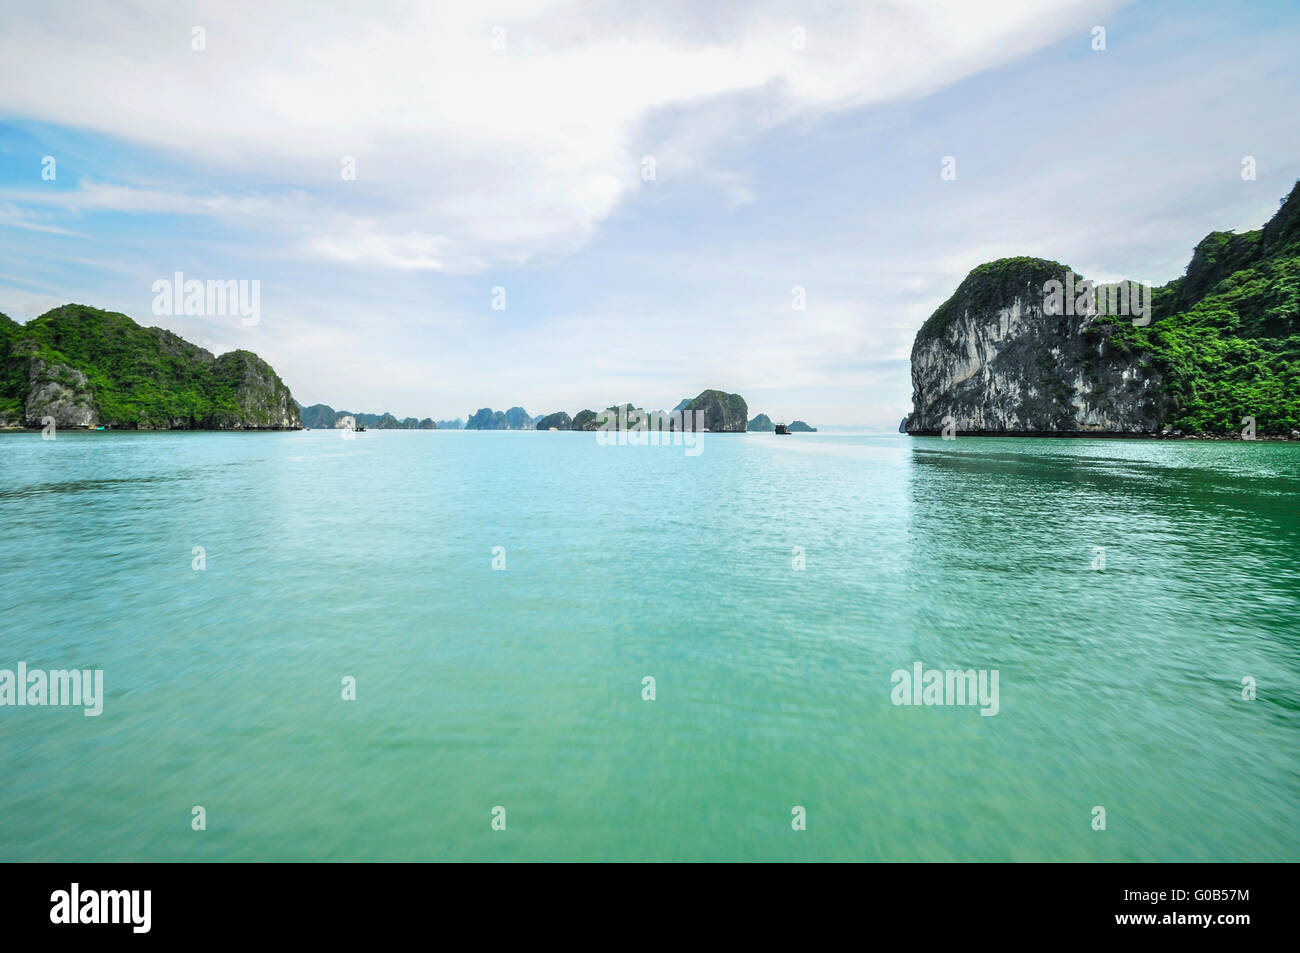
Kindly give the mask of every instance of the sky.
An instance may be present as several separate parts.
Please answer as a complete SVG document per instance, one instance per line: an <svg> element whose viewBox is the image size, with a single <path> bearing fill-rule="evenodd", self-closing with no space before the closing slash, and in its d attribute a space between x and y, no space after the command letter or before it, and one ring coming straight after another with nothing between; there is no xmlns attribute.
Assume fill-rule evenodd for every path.
<svg viewBox="0 0 1300 953"><path fill-rule="evenodd" d="M753 414L828 426L893 429L910 408L910 349L917 329L977 264L1016 254L1058 259L1091 279L1163 283L1182 274L1195 243L1210 230L1258 228L1299 178L1300 4L1046 0L892 0L888 2L428 3L0 2L0 311L23 322L65 302L86 303L169 329L216 353L244 347L267 359L303 404L440 419L520 405L535 415L623 403L664 410L708 387L742 394ZM259 282L257 324L233 314L155 314L155 283L181 272L187 279Z"/></svg>

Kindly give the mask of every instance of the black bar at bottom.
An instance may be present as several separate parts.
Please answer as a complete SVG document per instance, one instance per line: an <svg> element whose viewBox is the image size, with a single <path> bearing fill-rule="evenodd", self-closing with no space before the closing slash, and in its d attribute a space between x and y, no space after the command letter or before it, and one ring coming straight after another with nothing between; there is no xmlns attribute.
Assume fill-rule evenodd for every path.
<svg viewBox="0 0 1300 953"><path fill-rule="evenodd" d="M1296 868L1286 865L1175 864L1171 865L1014 865L1000 864L735 866L699 865L554 865L543 871L524 865L316 864L7 864L0 902L0 925L7 942L19 939L130 942L281 938L297 942L400 939L414 931L463 927L484 938L522 929L535 941L557 933L577 939L613 925L665 945L675 937L821 929L837 923L864 937L890 935L896 928L920 941L1106 936L1229 944L1291 934L1295 916L1288 907Z"/></svg>

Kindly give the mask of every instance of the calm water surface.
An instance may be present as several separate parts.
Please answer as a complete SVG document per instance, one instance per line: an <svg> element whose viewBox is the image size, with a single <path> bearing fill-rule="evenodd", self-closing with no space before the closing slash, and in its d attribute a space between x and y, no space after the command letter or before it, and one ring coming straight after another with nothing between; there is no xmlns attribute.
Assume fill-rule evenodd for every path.
<svg viewBox="0 0 1300 953"><path fill-rule="evenodd" d="M926 859L1211 860L1300 858L1300 444L709 434L699 457L671 447L599 447L591 433L370 432L351 440L321 431L278 434L0 434L0 667L103 668L107 701L98 719L71 708L0 707L0 859ZM920 662L927 668L998 669L1001 709L893 706L891 672ZM192 806L207 809L208 830L191 831ZM807 808L807 831L791 830L792 806ZM357 701L340 699L343 676L357 678ZM1091 830L1093 807L1107 809L1107 831ZM642 677L656 678L657 700L642 700ZM496 805L508 811L504 833L489 826ZM1242 678L1256 679L1258 698L1242 700ZM191 569L193 547L205 548L206 570ZM492 569L494 546L505 549L506 571ZM1105 570L1091 569L1096 546L1105 547Z"/></svg>

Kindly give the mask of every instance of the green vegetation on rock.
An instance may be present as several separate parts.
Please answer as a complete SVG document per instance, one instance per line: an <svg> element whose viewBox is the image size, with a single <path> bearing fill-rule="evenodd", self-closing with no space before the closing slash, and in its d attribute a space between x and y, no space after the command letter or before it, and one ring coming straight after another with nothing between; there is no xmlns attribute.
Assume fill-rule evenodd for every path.
<svg viewBox="0 0 1300 953"><path fill-rule="evenodd" d="M572 429L572 421L566 412L561 411L543 417L538 420L535 425L535 429L543 431L547 431L553 429L560 431L566 431Z"/></svg>
<svg viewBox="0 0 1300 953"><path fill-rule="evenodd" d="M288 389L268 364L249 351L236 350L217 357L164 329L142 327L124 315L70 303L20 326L6 319L0 337L0 425L39 426L42 418L53 415L59 425L143 429L286 429L299 427L299 413Z"/></svg>
<svg viewBox="0 0 1300 953"><path fill-rule="evenodd" d="M704 429L713 432L744 432L748 421L748 408L744 399L738 394L731 394L713 389L707 389L694 398L683 400L674 409L674 414L682 411L693 414L696 410L703 412ZM693 416L687 423L686 429L694 429Z"/></svg>
<svg viewBox="0 0 1300 953"><path fill-rule="evenodd" d="M1266 227L1240 235L1215 231L1199 243L1183 277L1155 290L1152 324L1136 328L1128 318L1102 317L1090 329L1104 354L1113 351L1134 354L1162 373L1170 403L1167 425L1188 432L1239 432L1243 417L1253 417L1259 433L1285 433L1300 427L1300 182Z"/></svg>
<svg viewBox="0 0 1300 953"><path fill-rule="evenodd" d="M912 354L914 412L907 426L914 432L937 432L945 415L952 415L959 432L1146 433L1165 431L1230 435L1241 432L1244 418L1253 418L1258 434L1287 434L1300 428L1300 181L1265 227L1243 234L1212 232L1198 243L1183 276L1150 291L1150 309L1135 326L1134 313L1089 315L1045 309L1048 282L1081 285L1084 278L1058 262L1029 257L1003 259L976 267L918 331Z"/></svg>
<svg viewBox="0 0 1300 953"><path fill-rule="evenodd" d="M1043 284L1051 280L1062 280L1072 269L1057 262L1034 257L1022 256L1001 259L980 265L973 269L961 283L951 297L940 306L922 326L915 339L921 343L939 336L949 328L955 319L968 312L996 310L1029 291L1041 301ZM1076 275L1076 281L1083 277Z"/></svg>

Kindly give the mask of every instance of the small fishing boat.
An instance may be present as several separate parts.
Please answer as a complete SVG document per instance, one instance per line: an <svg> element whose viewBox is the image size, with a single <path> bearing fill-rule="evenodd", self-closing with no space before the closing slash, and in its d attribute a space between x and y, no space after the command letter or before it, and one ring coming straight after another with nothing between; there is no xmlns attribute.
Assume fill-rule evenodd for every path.
<svg viewBox="0 0 1300 953"><path fill-rule="evenodd" d="M789 435L790 432L787 425L783 423L779 423L775 425L775 435Z"/></svg>

